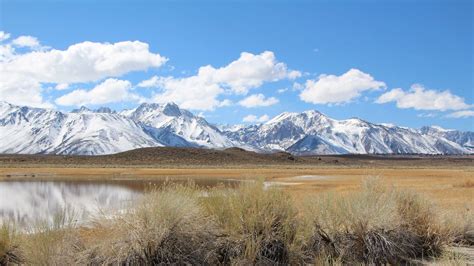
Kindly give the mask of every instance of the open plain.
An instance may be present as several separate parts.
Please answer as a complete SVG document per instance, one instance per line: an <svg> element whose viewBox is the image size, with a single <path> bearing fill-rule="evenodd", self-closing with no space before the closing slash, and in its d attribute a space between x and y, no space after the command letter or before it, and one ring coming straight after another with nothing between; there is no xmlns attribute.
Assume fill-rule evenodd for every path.
<svg viewBox="0 0 474 266"><path fill-rule="evenodd" d="M474 205L474 156L416 156L362 155L296 157L286 153L266 154L259 154L234 148L220 151L185 148L145 148L113 155L95 156L24 155L0 155L0 180L74 180L87 179L102 180L125 179L139 179L207 178L249 180L263 179L267 185L280 187L290 192L296 201L308 194L326 191L343 192L358 190L362 180L371 176L378 176L385 182L396 187L412 189L425 195L435 201L438 205L452 209L472 209Z"/></svg>

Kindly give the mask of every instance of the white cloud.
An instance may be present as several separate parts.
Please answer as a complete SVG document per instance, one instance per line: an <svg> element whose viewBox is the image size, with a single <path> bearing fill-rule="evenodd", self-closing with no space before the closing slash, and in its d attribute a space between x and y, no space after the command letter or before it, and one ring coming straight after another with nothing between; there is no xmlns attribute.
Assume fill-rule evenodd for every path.
<svg viewBox="0 0 474 266"><path fill-rule="evenodd" d="M198 76L194 76L186 78L161 77L157 79L157 87L163 88L163 91L153 96L152 101L160 103L174 102L183 108L197 110L212 110L219 106L221 102L216 98L225 91L217 84L213 83L209 83L204 79L202 79Z"/></svg>
<svg viewBox="0 0 474 266"><path fill-rule="evenodd" d="M16 104L22 104L34 106L52 106L44 100L41 94L44 90L43 83L55 83L57 89L65 88L65 84L99 81L109 77L117 77L132 71L146 70L151 67L159 67L168 60L156 53L149 52L148 44L137 41L129 41L114 43L104 43L84 42L72 45L65 50L52 49L48 50L35 48L42 48L36 38L29 36L21 36L8 43L0 43L0 99ZM20 52L15 50L14 46L28 46L36 51ZM6 40L10 35L0 31L0 38Z"/></svg>
<svg viewBox="0 0 474 266"><path fill-rule="evenodd" d="M420 113L422 114L417 114L417 117L426 118L431 118L436 117L439 115L436 113Z"/></svg>
<svg viewBox="0 0 474 266"><path fill-rule="evenodd" d="M0 73L0 100L8 102L13 104L30 106L37 107L54 107L51 103L45 101L41 94L42 89L41 84L30 78L17 75L9 75Z"/></svg>
<svg viewBox="0 0 474 266"><path fill-rule="evenodd" d="M276 61L274 53L267 51L256 55L249 53L241 53L240 57L226 66L219 68L215 68L209 65L200 67L197 74L193 76L181 78L167 77L160 77L154 76L147 80L142 81L137 86L142 87L159 88L163 90L156 94L152 100L156 102L174 102L185 108L197 110L212 110L222 105L218 98L223 93L243 94L247 94L250 89L256 88L267 82L272 82L284 79L293 79L302 75L300 72L287 69L286 64Z"/></svg>
<svg viewBox="0 0 474 266"><path fill-rule="evenodd" d="M400 88L393 89L381 95L375 102L381 104L391 102L396 102L397 107L406 109L407 108L412 108L418 110L436 110L441 111L466 109L471 107L471 105L465 103L465 99L453 94L449 90L442 91L430 90L425 88L419 84L414 84L409 91L405 91Z"/></svg>
<svg viewBox="0 0 474 266"><path fill-rule="evenodd" d="M304 85L300 83L296 82L294 82L292 88L293 91L300 91L304 89Z"/></svg>
<svg viewBox="0 0 474 266"><path fill-rule="evenodd" d="M13 72L32 77L40 82L61 83L72 83L96 81L108 77L117 77L132 71L146 70L151 67L159 67L165 63L167 59L159 55L150 52L148 44L137 41L126 41L112 44L106 43L83 42L69 46L66 50L57 50L39 51L18 55L14 57L0 66L0 72Z"/></svg>
<svg viewBox="0 0 474 266"><path fill-rule="evenodd" d="M56 85L55 88L57 90L65 90L69 88L69 84L67 83L60 83Z"/></svg>
<svg viewBox="0 0 474 266"><path fill-rule="evenodd" d="M273 97L265 98L264 94L253 94L255 95L251 95L244 99L239 102L240 105L248 108L259 107L270 106L278 103L279 101L277 98Z"/></svg>
<svg viewBox="0 0 474 266"><path fill-rule="evenodd" d="M147 88L154 88L159 87L162 83L160 78L156 76L154 76L149 79L145 80L142 81L137 84L138 87Z"/></svg>
<svg viewBox="0 0 474 266"><path fill-rule="evenodd" d="M320 75L317 80L307 80L304 89L299 95L301 100L315 104L340 104L349 102L357 98L365 91L378 90L386 87L385 83L380 81L376 81L372 76L357 69L350 69L349 71L340 76L330 75Z"/></svg>
<svg viewBox="0 0 474 266"><path fill-rule="evenodd" d="M461 110L463 111L458 111L451 113L447 115L446 116L446 117L451 118L465 118L474 117L474 110Z"/></svg>
<svg viewBox="0 0 474 266"><path fill-rule="evenodd" d="M232 101L228 99L225 99L221 101L220 102L218 106L219 107L225 107L230 106L234 103Z"/></svg>
<svg viewBox="0 0 474 266"><path fill-rule="evenodd" d="M4 41L10 38L10 34L3 31L0 31L0 42Z"/></svg>
<svg viewBox="0 0 474 266"><path fill-rule="evenodd" d="M257 115L248 115L243 118L243 122L254 123L256 122L261 123L265 122L269 120L269 116L267 115L266 114L259 117L255 116Z"/></svg>
<svg viewBox="0 0 474 266"><path fill-rule="evenodd" d="M15 53L15 49L13 48L11 44L1 44L0 42L0 64L8 60L13 57L14 57Z"/></svg>
<svg viewBox="0 0 474 266"><path fill-rule="evenodd" d="M35 48L40 47L40 44L37 38L32 36L20 36L12 41L12 44L19 47L24 47Z"/></svg>
<svg viewBox="0 0 474 266"><path fill-rule="evenodd" d="M301 73L298 71L288 70L286 64L277 61L273 52L267 51L256 55L244 51L237 60L224 67L216 69L211 66L204 66L199 69L199 75L203 77L211 79L213 82L220 83L229 88L234 92L238 94L246 94L249 90L260 86L265 82L272 82L284 79L294 79L300 77Z"/></svg>
<svg viewBox="0 0 474 266"><path fill-rule="evenodd" d="M281 88L283 89L279 89L276 91L280 94L284 93L289 90L287 89L289 88Z"/></svg>
<svg viewBox="0 0 474 266"><path fill-rule="evenodd" d="M71 106L92 105L126 101L139 101L140 97L137 95L130 92L132 86L129 81L121 80L110 78L99 84L92 89L88 91L83 89L78 89L71 92L55 100L57 104L67 106Z"/></svg>

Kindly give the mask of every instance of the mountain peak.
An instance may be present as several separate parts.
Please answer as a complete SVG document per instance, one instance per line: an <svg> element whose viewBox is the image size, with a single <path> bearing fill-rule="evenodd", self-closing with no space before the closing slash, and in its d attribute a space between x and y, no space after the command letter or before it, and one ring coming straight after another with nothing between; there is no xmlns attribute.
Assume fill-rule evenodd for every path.
<svg viewBox="0 0 474 266"><path fill-rule="evenodd" d="M302 113L307 115L310 116L325 116L324 114L316 110L305 110L307 111L303 111Z"/></svg>
<svg viewBox="0 0 474 266"><path fill-rule="evenodd" d="M4 101L0 101L0 107L6 108L10 108L14 106L15 105L13 105L9 103Z"/></svg>
<svg viewBox="0 0 474 266"><path fill-rule="evenodd" d="M73 113L93 113L91 112L93 111L88 108L84 106L82 106L78 109L74 109L70 112Z"/></svg>
<svg viewBox="0 0 474 266"><path fill-rule="evenodd" d="M163 108L163 112L165 115L172 116L181 116L182 114L181 109L175 103L172 102L164 104Z"/></svg>
<svg viewBox="0 0 474 266"><path fill-rule="evenodd" d="M96 113L107 113L114 114L117 112L108 107L101 107L93 111Z"/></svg>
<svg viewBox="0 0 474 266"><path fill-rule="evenodd" d="M430 126L428 127L434 130L442 132L453 131L453 129L446 129L440 126L434 125L432 126Z"/></svg>

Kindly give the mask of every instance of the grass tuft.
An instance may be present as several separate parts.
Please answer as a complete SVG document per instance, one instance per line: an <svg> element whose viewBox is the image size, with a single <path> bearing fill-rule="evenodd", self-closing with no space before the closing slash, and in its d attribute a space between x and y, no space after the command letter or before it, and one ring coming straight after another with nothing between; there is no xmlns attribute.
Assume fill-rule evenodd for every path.
<svg viewBox="0 0 474 266"><path fill-rule="evenodd" d="M306 245L307 252L311 253L316 257L324 255L339 259L346 263L362 262L372 264L400 264L414 258L439 256L450 236L443 231L435 212L433 205L415 193L409 192L401 192L391 187L384 186L380 180L376 178L364 180L361 191L345 195L337 194L325 194L309 201L307 207L312 220L313 233Z"/></svg>
<svg viewBox="0 0 474 266"><path fill-rule="evenodd" d="M86 264L142 265L161 264L205 264L214 262L215 226L212 217L206 214L198 200L199 194L194 186L167 185L167 187L149 192L134 206L113 217L104 217L96 222L92 231L101 236L88 241L86 250L82 253L80 262Z"/></svg>
<svg viewBox="0 0 474 266"><path fill-rule="evenodd" d="M15 229L13 225L5 222L0 225L0 265L4 265L19 264L23 262L22 255L20 249L18 238L18 234Z"/></svg>
<svg viewBox="0 0 474 266"><path fill-rule="evenodd" d="M26 234L22 234L21 245L25 263L29 265L55 265L74 264L75 259L77 252L83 248L80 242L77 232L76 215L73 209L64 208L53 215L52 221L42 220L34 222L31 226L27 228Z"/></svg>
<svg viewBox="0 0 474 266"><path fill-rule="evenodd" d="M275 188L265 189L262 182L244 184L235 190L214 190L204 201L207 211L215 217L221 231L219 254L221 263L252 264L258 264L289 263L294 253L294 248L298 226L297 213L289 196L282 191Z"/></svg>

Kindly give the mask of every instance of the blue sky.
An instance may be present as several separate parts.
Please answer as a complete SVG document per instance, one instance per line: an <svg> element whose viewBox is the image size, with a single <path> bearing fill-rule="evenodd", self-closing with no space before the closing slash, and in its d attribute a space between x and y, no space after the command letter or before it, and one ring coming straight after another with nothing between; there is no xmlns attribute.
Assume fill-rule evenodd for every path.
<svg viewBox="0 0 474 266"><path fill-rule="evenodd" d="M14 52L10 57L0 54L0 86L4 82L9 89L0 90L0 99L20 104L45 105L62 110L70 110L81 104L92 107L109 106L116 109L131 108L143 101L173 101L205 116L208 121L216 123L242 123L245 116L247 121L263 121L285 111L298 112L314 108L336 119L358 117L373 122L383 122L412 127L434 125L465 130L474 130L473 1L467 1L241 1L111 1L18 1L0 0L0 31L10 36L0 44ZM107 69L92 73L86 69L77 80L71 73L78 67L92 67L86 62L66 64L52 55L53 49L69 60L80 60L80 56L66 56L67 47L77 44L87 53L93 65L98 63L92 54L110 53ZM125 55L114 44L128 41L125 53L135 49L142 61L136 62L137 54ZM16 89L25 84L26 77L31 80L31 88ZM14 42L20 36L35 37L39 44L27 38ZM198 74L200 67L212 65L209 71ZM147 86L138 86L141 82L155 77ZM52 60L43 66L35 60ZM94 43L86 49L82 46L86 41ZM137 45L135 39L148 46ZM99 86L96 93L88 93ZM35 59L41 53L47 54Z"/></svg>

